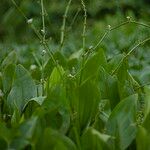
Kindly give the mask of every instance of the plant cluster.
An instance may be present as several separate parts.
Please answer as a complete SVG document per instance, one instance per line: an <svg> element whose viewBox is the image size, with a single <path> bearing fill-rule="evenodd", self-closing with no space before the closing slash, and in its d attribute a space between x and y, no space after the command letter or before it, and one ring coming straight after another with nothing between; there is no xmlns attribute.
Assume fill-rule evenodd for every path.
<svg viewBox="0 0 150 150"><path fill-rule="evenodd" d="M33 56L37 65L31 65L29 72L23 65L19 64L19 57L15 51L11 51L3 61L0 66L1 71L0 74L0 149L14 149L18 150L23 149L33 149L45 150L49 149L60 150L103 150L107 149L114 150L122 150L129 149L146 150L150 149L150 126L150 88L148 84L142 85L136 81L132 74L130 73L129 58L137 49L150 41L150 36L134 45L132 48L125 53L119 54L109 59L101 45L104 39L113 31L128 24L134 24L145 27L149 31L150 25L136 21L129 17L126 18L126 21L114 26L108 25L107 29L95 46L86 47L87 11L85 3L81 0L81 4L84 15L82 37L82 46L80 50L75 52L68 57L63 54L63 50L65 42L66 28L66 21L72 0L69 1L64 14L60 37L60 42L58 50L52 51L46 38L45 9L43 0L40 1L41 7L41 14L42 26L40 32L35 26L32 19L27 18L14 0L12 0L14 4L26 20L29 26L34 32L38 38L42 47L40 60L33 52Z"/></svg>

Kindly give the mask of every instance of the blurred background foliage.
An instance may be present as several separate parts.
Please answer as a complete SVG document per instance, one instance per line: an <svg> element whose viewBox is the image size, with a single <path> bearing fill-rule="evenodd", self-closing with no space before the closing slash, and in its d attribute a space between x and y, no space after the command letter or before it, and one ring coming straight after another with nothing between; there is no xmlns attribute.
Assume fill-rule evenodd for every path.
<svg viewBox="0 0 150 150"><path fill-rule="evenodd" d="M98 21L102 22L105 18L108 15L112 16L117 14L122 15L126 15L129 11L133 11L132 12L136 18L146 18L150 15L150 11L149 7L150 5L150 1L148 0L106 0L108 1L102 0L86 0L85 2L87 7L89 23L89 25L93 25L94 23ZM13 0L1 0L0 11L0 41L5 41L6 38L8 40L7 41L16 39L15 40L15 41L20 42L28 41L33 39L33 32L29 29L27 24L26 24L25 20L15 7L12 1ZM45 10L47 17L46 15L47 36L52 38L53 36L54 40L58 40L58 35L60 32L60 28L62 21L62 17L66 6L68 1L66 0L44 0ZM16 0L16 2L19 7L29 19L33 17L34 23L40 30L41 23L40 12L40 1L38 0ZM69 11L69 15L67 20L67 24L68 26L71 22L73 17L79 8L81 7L80 0L73 0ZM82 15L82 11L80 11L79 16L76 22L74 26L76 27L75 25L79 25L81 24L83 19ZM111 21L108 22L111 24ZM120 17L117 18L120 19Z"/></svg>
<svg viewBox="0 0 150 150"><path fill-rule="evenodd" d="M109 23L112 27L122 22L126 21L126 17L129 16L133 19L150 24L150 0L85 0L86 5L88 14L87 20L86 47L92 46L97 43L99 39L105 32ZM0 63L12 49L17 51L19 57L19 62L25 66L25 67L29 68L31 64L36 64L35 59L33 59L33 52L37 54L40 58L41 52L41 46L32 29L31 29L22 15L16 8L12 0L1 0L0 11ZM107 58L108 60L117 55L121 53L125 53L130 50L133 46L150 35L150 29L135 25L127 25L110 33L110 34L104 41L101 46L107 53ZM73 52L81 49L82 43L83 14L80 0L72 0L71 6L68 15L66 25L66 37L63 52L68 58ZM60 36L60 30L63 20L63 16L68 0L44 0L44 4L46 16L46 37L51 50L57 50L59 44ZM149 42L142 47L138 48L131 58L130 65L131 70L130 70L137 80L141 81L143 83L150 81L149 77L150 75L149 67L150 63L149 56L150 58L149 46ZM19 7L28 19L33 19L33 23L39 31L42 29L41 13L40 2L39 0L16 0L16 2ZM80 10L76 19L72 26L70 27L74 17L78 10Z"/></svg>

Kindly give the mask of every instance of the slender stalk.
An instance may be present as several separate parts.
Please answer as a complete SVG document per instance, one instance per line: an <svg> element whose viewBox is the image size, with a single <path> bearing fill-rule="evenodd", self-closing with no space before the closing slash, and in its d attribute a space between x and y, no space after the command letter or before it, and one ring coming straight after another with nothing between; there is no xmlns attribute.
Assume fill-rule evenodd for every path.
<svg viewBox="0 0 150 150"><path fill-rule="evenodd" d="M43 39L43 44L45 41L46 32L45 27L45 18L44 5L43 0L41 0L41 10L42 20L42 24L43 28L42 26Z"/></svg>
<svg viewBox="0 0 150 150"><path fill-rule="evenodd" d="M84 16L84 21L83 26L82 39L83 43L82 46L84 52L85 50L85 45L86 37L86 33L87 19L87 12L86 7L84 1L85 0L81 0L82 8L83 6Z"/></svg>
<svg viewBox="0 0 150 150"><path fill-rule="evenodd" d="M131 23L139 25L150 28L150 25L140 22L135 21L131 21Z"/></svg>
<svg viewBox="0 0 150 150"><path fill-rule="evenodd" d="M106 31L102 37L93 49L94 50L100 45L105 38L109 33L109 29L108 31Z"/></svg>
<svg viewBox="0 0 150 150"><path fill-rule="evenodd" d="M63 16L63 23L61 29L60 43L60 52L62 49L64 44L65 36L66 22L67 17L70 5L72 1L73 0L69 0L67 6L65 10L65 12Z"/></svg>
<svg viewBox="0 0 150 150"><path fill-rule="evenodd" d="M95 51L95 50L103 41L110 33L112 31L121 27L130 23L136 24L142 26L149 28L150 28L150 26L147 24L140 22L138 22L129 20L127 21L126 21L122 23L120 23L120 24L113 27L109 27L111 28L107 30L100 39L96 45L92 48L91 47L90 54L93 54L91 53ZM83 71L84 68L86 63L84 65L75 76L76 76ZM84 53L87 54L89 53Z"/></svg>
<svg viewBox="0 0 150 150"><path fill-rule="evenodd" d="M118 70L121 66L125 59L133 53L136 49L137 48L143 44L149 41L150 41L150 37L146 39L136 45L123 57L117 66L113 71L111 75L114 75Z"/></svg>
<svg viewBox="0 0 150 150"><path fill-rule="evenodd" d="M53 52L51 51L48 44L46 40L43 42L45 43L41 42L43 40L42 36L36 28L32 23L28 23L29 24L31 28L34 32L40 41L40 42L43 46L44 48L47 52L49 56L49 58L50 56L54 64L58 70L62 78L62 74L59 68L57 61L55 60ZM22 10L21 10L15 1L16 0L12 0L12 2L17 9L22 15L25 19L27 23L28 22L29 18L28 20L28 16L27 18L26 16ZM43 9L44 11L44 8Z"/></svg>
<svg viewBox="0 0 150 150"><path fill-rule="evenodd" d="M36 62L41 69L42 66L39 60L35 54L34 51L32 54Z"/></svg>
<svg viewBox="0 0 150 150"><path fill-rule="evenodd" d="M97 46L94 46L92 50L94 51L102 42L109 34L110 32L121 27L130 23L132 24L136 24L140 26L144 26L145 27L150 28L150 25L140 22L128 20L128 21L123 22L118 25L114 26L115 27L110 28L110 30L105 32L101 39L100 39L96 45Z"/></svg>
<svg viewBox="0 0 150 150"><path fill-rule="evenodd" d="M83 0L81 0L82 8L83 6L84 16L83 30L82 35L82 49L85 54L85 47L86 37L86 33L87 19L87 12L85 4ZM85 64L85 59L86 61L85 56L86 55L83 55L81 64L81 68L83 68ZM83 73L83 69L81 69L80 80L79 79L79 84L81 84Z"/></svg>
<svg viewBox="0 0 150 150"><path fill-rule="evenodd" d="M146 83L142 85L140 85L140 86L136 88L136 90L140 89L146 86L149 86L150 84L150 82Z"/></svg>
<svg viewBox="0 0 150 150"><path fill-rule="evenodd" d="M42 42L41 40L44 50L42 52L42 61L41 65L42 63L41 67L42 65L41 70L41 77L42 91L43 95L44 93L44 61L45 51L46 49L44 45L45 45L46 30L45 29L45 18L44 5L43 0L41 0L41 12L42 24L42 28L41 33L42 31Z"/></svg>
<svg viewBox="0 0 150 150"><path fill-rule="evenodd" d="M78 8L77 12L75 14L69 27L68 26L68 31L71 29L78 15L81 10L81 8Z"/></svg>
<svg viewBox="0 0 150 150"><path fill-rule="evenodd" d="M17 9L22 15L25 19L27 22L28 20L28 19L21 9L20 9L15 1L16 0L11 0L14 5Z"/></svg>

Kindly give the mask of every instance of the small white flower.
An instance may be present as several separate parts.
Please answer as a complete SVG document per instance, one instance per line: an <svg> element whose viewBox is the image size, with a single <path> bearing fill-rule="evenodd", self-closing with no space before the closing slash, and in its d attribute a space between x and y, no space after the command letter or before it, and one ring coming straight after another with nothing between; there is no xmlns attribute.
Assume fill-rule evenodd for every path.
<svg viewBox="0 0 150 150"><path fill-rule="evenodd" d="M28 24L32 24L33 20L32 18L30 19L28 19L27 22Z"/></svg>
<svg viewBox="0 0 150 150"><path fill-rule="evenodd" d="M93 48L92 44L90 47L89 45L89 49L93 49Z"/></svg>
<svg viewBox="0 0 150 150"><path fill-rule="evenodd" d="M68 76L69 78L73 78L75 77L71 74L69 74Z"/></svg>
<svg viewBox="0 0 150 150"><path fill-rule="evenodd" d="M32 71L36 69L38 67L34 64L33 63L30 67L30 71L31 69Z"/></svg>
<svg viewBox="0 0 150 150"><path fill-rule="evenodd" d="M131 19L131 18L132 17L128 16L126 17L129 22Z"/></svg>
<svg viewBox="0 0 150 150"><path fill-rule="evenodd" d="M46 53L46 50L42 50L42 55L43 57Z"/></svg>
<svg viewBox="0 0 150 150"><path fill-rule="evenodd" d="M41 33L44 35L45 34L45 30L41 29Z"/></svg>

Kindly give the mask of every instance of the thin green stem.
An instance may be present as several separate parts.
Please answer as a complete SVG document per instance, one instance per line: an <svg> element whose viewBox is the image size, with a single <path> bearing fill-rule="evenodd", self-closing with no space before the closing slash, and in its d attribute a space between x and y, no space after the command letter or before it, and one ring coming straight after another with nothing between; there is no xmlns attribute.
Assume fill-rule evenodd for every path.
<svg viewBox="0 0 150 150"><path fill-rule="evenodd" d="M85 52L85 48L86 38L86 33L87 19L87 12L86 7L84 1L85 0L81 0L82 8L83 6L84 16L83 30L82 35L82 46L83 54ZM86 55L83 55L81 64L81 68L83 68L85 63L85 59L86 61L85 56ZM79 84L81 84L83 73L83 69L81 69L80 80L79 79Z"/></svg>
<svg viewBox="0 0 150 150"><path fill-rule="evenodd" d="M41 0L41 9L42 23L42 27L43 25L42 30L43 38L43 42L45 42L46 31L45 28L45 18L44 5L43 0Z"/></svg>
<svg viewBox="0 0 150 150"><path fill-rule="evenodd" d="M69 27L68 26L68 31L71 29L78 15L81 10L81 8L78 8L76 13L75 14Z"/></svg>
<svg viewBox="0 0 150 150"><path fill-rule="evenodd" d="M28 20L28 19L21 9L20 9L15 1L16 0L11 0L14 5L17 9L22 15L25 19L27 22Z"/></svg>
<svg viewBox="0 0 150 150"><path fill-rule="evenodd" d="M82 45L83 51L85 51L85 47L86 37L86 33L87 19L87 12L86 7L84 1L85 0L81 0L82 8L83 6L84 16L84 20L83 27L82 38L83 44Z"/></svg>
<svg viewBox="0 0 150 150"><path fill-rule="evenodd" d="M121 66L125 59L131 55L136 49L137 48L143 44L149 41L150 41L150 37L148 38L147 38L141 42L140 42L131 49L121 60L117 66L113 71L111 75L114 75L118 70Z"/></svg>
<svg viewBox="0 0 150 150"><path fill-rule="evenodd" d="M41 69L42 66L39 60L35 54L34 51L32 54L36 62Z"/></svg>
<svg viewBox="0 0 150 150"><path fill-rule="evenodd" d="M50 56L52 60L57 69L58 69L61 76L62 78L62 74L59 68L57 61L55 60L53 52L51 51L47 42L46 43L46 39L45 42L42 42L41 41L43 41L42 36L36 28L31 22L30 24L29 24L31 28L34 32L38 38L43 46L44 48L47 52L49 56L49 58ZM28 23L28 19L29 20L23 12L19 7L15 1L16 0L12 0L12 1L14 5L17 9L22 15L25 19Z"/></svg>
<svg viewBox="0 0 150 150"><path fill-rule="evenodd" d="M150 28L150 25L140 22L134 21L128 20L130 21L126 21L122 23L120 23L120 24L115 26L111 28L107 31L106 31L102 37L98 42L96 45L97 46L94 46L92 50L94 51L102 42L109 34L110 32L121 27L130 23L135 24L149 28Z"/></svg>
<svg viewBox="0 0 150 150"><path fill-rule="evenodd" d="M140 22L135 21L131 21L131 23L139 25L150 28L150 25Z"/></svg>
<svg viewBox="0 0 150 150"><path fill-rule="evenodd" d="M120 23L120 24L115 26L111 28L110 27L110 31L112 31L121 27L125 25L130 23L130 21L126 21L122 23Z"/></svg>
<svg viewBox="0 0 150 150"><path fill-rule="evenodd" d="M67 17L70 5L72 1L73 0L69 0L67 6L65 10L65 12L63 16L63 23L61 29L60 43L60 52L62 49L64 44L65 36L66 22Z"/></svg>
<svg viewBox="0 0 150 150"><path fill-rule="evenodd" d="M150 82L146 83L142 85L140 85L140 86L136 88L136 90L140 89L146 86L149 86L150 84Z"/></svg>
<svg viewBox="0 0 150 150"><path fill-rule="evenodd" d="M95 50L102 42L109 33L111 31L107 30L109 31L106 31L102 37L96 45L92 50Z"/></svg>
<svg viewBox="0 0 150 150"><path fill-rule="evenodd" d="M42 38L42 42L41 40L44 50L42 51L42 62L41 73L41 78L42 90L42 94L44 94L44 60L45 52L43 52L44 51L46 50L45 45L44 47L45 43L46 32L45 27L45 18L44 5L43 0L41 0L41 11L42 25L42 30L41 30L43 37Z"/></svg>

